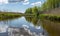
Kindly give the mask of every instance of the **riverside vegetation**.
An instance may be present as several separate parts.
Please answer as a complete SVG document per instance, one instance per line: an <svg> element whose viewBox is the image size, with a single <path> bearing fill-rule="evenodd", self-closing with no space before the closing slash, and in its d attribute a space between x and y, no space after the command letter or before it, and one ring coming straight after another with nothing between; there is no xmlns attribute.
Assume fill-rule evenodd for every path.
<svg viewBox="0 0 60 36"><path fill-rule="evenodd" d="M4 20L8 19L17 18L21 16L22 15L18 13L6 12L0 12L0 20Z"/></svg>
<svg viewBox="0 0 60 36"><path fill-rule="evenodd" d="M59 23L60 19L60 16L54 15L42 14L40 16L41 19L45 19L53 21L58 21Z"/></svg>
<svg viewBox="0 0 60 36"><path fill-rule="evenodd" d="M53 15L51 14L44 14L48 12L49 13L51 12L49 10L55 9L60 7L60 1L58 0L46 0L40 7L38 6L32 7L27 9L25 13L26 14L34 14L36 18L37 17L43 19L48 19L54 21L60 21L60 16L59 15L55 15L56 13L54 14L52 10ZM56 12L58 13L60 12ZM56 11L57 11L57 10L56 9Z"/></svg>

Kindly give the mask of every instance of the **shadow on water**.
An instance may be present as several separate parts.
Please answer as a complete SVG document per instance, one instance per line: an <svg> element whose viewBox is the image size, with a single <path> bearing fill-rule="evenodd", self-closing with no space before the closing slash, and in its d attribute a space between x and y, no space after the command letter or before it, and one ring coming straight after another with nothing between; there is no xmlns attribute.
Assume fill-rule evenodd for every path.
<svg viewBox="0 0 60 36"><path fill-rule="evenodd" d="M48 20L42 20L41 23L42 21L42 25L45 30L46 28L47 33L48 31L49 36L60 36L60 23L58 22L56 22Z"/></svg>

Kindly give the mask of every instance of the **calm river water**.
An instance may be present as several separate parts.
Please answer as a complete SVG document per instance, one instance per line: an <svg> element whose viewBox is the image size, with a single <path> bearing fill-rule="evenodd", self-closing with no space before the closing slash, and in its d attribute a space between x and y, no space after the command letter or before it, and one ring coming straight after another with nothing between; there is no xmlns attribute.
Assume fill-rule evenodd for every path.
<svg viewBox="0 0 60 36"><path fill-rule="evenodd" d="M16 18L16 19L3 20L3 21L0 21L0 36L48 36L48 35L55 36L55 34L57 34L59 32L59 25L57 25L58 27L56 27L56 25L53 24L57 24L52 22L44 21L42 22L40 21L41 20L35 17L24 17L24 16L21 17L20 18ZM56 30L55 30L56 28L58 29L58 32L56 32ZM50 25L50 24L52 24ZM47 25L48 24L48 25ZM54 25L54 26L53 26ZM50 28L50 29L49 28ZM54 28L55 28L55 29ZM57 36L57 35L56 36ZM59 35L58 35L59 36Z"/></svg>

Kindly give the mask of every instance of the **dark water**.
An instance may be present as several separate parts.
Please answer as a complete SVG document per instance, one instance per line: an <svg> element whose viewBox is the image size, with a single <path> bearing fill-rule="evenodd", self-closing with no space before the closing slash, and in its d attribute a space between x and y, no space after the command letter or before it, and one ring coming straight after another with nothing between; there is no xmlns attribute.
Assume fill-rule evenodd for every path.
<svg viewBox="0 0 60 36"><path fill-rule="evenodd" d="M25 36L48 36L51 33L49 32L51 30L51 32L53 31L51 29L53 28L50 26L48 27L48 25L44 25L46 23L46 24L49 24L49 23L46 23L47 21L44 21L42 22L40 21L40 19L36 17L24 17L24 16L23 17L17 18L16 19L4 20L4 21L0 21L0 36L13 36L14 34L15 36L22 36L22 35L25 35ZM52 34L54 34L53 32ZM32 32L32 35L31 35ZM47 27L48 27L48 28ZM51 28L50 27L51 27ZM49 28L50 28L50 29ZM48 30L49 29L49 30ZM30 34L29 33L30 33Z"/></svg>
<svg viewBox="0 0 60 36"><path fill-rule="evenodd" d="M42 25L45 30L46 28L47 33L48 31L49 36L60 36L60 22L47 20L42 20Z"/></svg>

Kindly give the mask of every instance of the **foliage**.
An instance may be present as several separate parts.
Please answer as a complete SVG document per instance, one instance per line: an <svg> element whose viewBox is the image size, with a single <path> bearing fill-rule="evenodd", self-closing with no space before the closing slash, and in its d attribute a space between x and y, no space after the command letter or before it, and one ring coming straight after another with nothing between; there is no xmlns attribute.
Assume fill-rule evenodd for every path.
<svg viewBox="0 0 60 36"><path fill-rule="evenodd" d="M44 2L42 6L41 7L41 8L43 11L53 9L60 7L60 0L46 0L46 2Z"/></svg>
<svg viewBox="0 0 60 36"><path fill-rule="evenodd" d="M27 10L26 8L25 14L32 14L32 8L28 8Z"/></svg>
<svg viewBox="0 0 60 36"><path fill-rule="evenodd" d="M32 12L35 14L39 13L38 12L38 8L36 6L32 8Z"/></svg>
<svg viewBox="0 0 60 36"><path fill-rule="evenodd" d="M40 11L40 7L34 6L34 7L26 9L25 14L33 14L37 17L38 16Z"/></svg>
<svg viewBox="0 0 60 36"><path fill-rule="evenodd" d="M49 14L51 15L48 14L41 14L40 17L40 19L45 19L53 21L60 21L60 16L54 15Z"/></svg>
<svg viewBox="0 0 60 36"><path fill-rule="evenodd" d="M5 12L7 13L3 12L0 12L0 20L4 20L8 19L17 18L21 16L22 15L17 13L13 13Z"/></svg>
<svg viewBox="0 0 60 36"><path fill-rule="evenodd" d="M25 13L31 14L35 14L39 12L40 10L39 11L40 6L39 8L36 6L34 6L34 7L26 9Z"/></svg>

